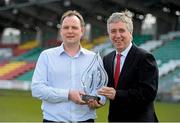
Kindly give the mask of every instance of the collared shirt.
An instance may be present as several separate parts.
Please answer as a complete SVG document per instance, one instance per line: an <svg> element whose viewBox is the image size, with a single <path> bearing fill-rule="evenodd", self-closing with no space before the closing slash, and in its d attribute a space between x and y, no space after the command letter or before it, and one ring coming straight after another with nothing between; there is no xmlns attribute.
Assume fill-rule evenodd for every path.
<svg viewBox="0 0 180 123"><path fill-rule="evenodd" d="M95 110L91 109L86 105L80 105L76 104L70 100L68 100L68 94L70 89L75 89L81 91L83 91L83 86L81 81L82 75L92 61L95 55L95 53L87 50L83 48L80 48L80 51L73 57L69 56L65 51L62 43L62 45L58 47L52 48L46 50L41 53L37 62L36 66L32 80L32 86L31 84L32 94L33 96L42 100L42 106L41 106L43 113L43 118L48 120L55 121L62 121L66 122L73 121L83 121L89 119L95 119L96 115ZM105 100L104 98L104 102L105 104Z"/></svg>
<svg viewBox="0 0 180 123"><path fill-rule="evenodd" d="M129 46L122 52L121 53L120 63L121 63L120 67L120 71L121 71L123 66L128 53L132 46L132 42L130 42ZM116 61L116 60L114 60L115 64L114 62L114 67L115 69ZM116 56L118 54L117 50L116 52Z"/></svg>

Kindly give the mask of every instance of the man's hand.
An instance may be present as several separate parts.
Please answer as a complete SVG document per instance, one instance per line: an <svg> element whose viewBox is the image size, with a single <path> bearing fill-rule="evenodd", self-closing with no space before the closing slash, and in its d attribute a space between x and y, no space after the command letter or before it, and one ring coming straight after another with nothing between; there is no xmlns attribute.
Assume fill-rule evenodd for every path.
<svg viewBox="0 0 180 123"><path fill-rule="evenodd" d="M89 99L87 103L90 108L95 109L100 107L103 106L102 102L98 101L97 103L97 100L91 99Z"/></svg>
<svg viewBox="0 0 180 123"><path fill-rule="evenodd" d="M74 103L84 105L82 104L86 104L86 102L82 100L81 96L82 98L82 95L86 94L85 93L75 90L70 90L69 93L68 98L74 102Z"/></svg>
<svg viewBox="0 0 180 123"><path fill-rule="evenodd" d="M114 88L110 87L102 87L102 88L98 90L98 94L101 95L105 96L111 100L114 100L116 94L116 90Z"/></svg>

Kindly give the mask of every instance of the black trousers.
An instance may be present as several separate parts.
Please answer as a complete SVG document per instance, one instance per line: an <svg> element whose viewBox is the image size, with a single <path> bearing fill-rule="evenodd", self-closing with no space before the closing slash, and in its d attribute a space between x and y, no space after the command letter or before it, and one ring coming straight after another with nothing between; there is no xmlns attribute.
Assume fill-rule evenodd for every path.
<svg viewBox="0 0 180 123"><path fill-rule="evenodd" d="M43 118L43 123L47 123L51 122L58 123L66 123L64 122L60 122L62 121L56 122L58 121L52 121L44 119ZM94 123L94 119L89 119L85 121L78 121L78 123L84 122L93 123Z"/></svg>

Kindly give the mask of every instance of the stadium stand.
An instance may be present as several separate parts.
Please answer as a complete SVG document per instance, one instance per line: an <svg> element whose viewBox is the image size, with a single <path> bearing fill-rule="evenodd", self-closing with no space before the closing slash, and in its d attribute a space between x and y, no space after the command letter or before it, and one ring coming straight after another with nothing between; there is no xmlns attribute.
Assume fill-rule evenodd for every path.
<svg viewBox="0 0 180 123"><path fill-rule="evenodd" d="M1 83L3 88L6 82L11 85L10 82L16 83L20 87L17 83L17 81L27 83L22 87L28 88L32 77L34 67L38 57L42 50L46 48L57 46L62 43L57 41L59 26L59 21L62 14L65 10L71 9L78 10L92 27L91 34L92 32L92 41L82 40L82 46L88 49L91 49L96 52L100 52L102 57L114 49L108 38L106 36L106 18L113 12L128 9L133 12L134 26L134 37L133 42L139 46L153 53L157 60L160 73L160 90L163 88L170 87L169 83L172 82L173 78L179 70L180 50L179 51L180 43L180 37L179 14L180 0L159 0L155 1L151 0L103 0L105 1L97 0L80 0L69 0L70 4L65 4L66 0L45 0L41 1L31 0L9 0L9 3L3 0L0 3L0 20L1 38L4 30L10 27L18 29L21 31L21 36L17 35L14 38L10 37L3 38L0 42L0 85ZM144 33L141 28L147 14L151 14L156 18L156 22L153 26L153 31L149 34ZM21 40L17 44L16 39ZM11 80L7 82L4 79ZM174 84L171 83L173 88ZM172 90L170 88L166 90Z"/></svg>

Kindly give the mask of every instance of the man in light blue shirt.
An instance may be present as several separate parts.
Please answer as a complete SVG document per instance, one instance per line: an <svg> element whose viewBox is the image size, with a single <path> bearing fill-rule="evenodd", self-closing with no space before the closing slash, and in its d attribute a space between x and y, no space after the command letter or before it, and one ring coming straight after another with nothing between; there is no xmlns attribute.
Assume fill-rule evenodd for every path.
<svg viewBox="0 0 180 123"><path fill-rule="evenodd" d="M65 122L82 121L93 122L96 117L95 108L101 107L105 102L105 97L101 95L101 99L99 103L95 100L91 100L87 102L82 100L82 95L84 95L83 86L81 80L82 75L95 56L94 52L82 48L80 44L80 40L83 35L84 31L84 21L81 15L76 11L68 11L62 15L61 22L60 33L63 42L61 46L52 48L46 50L41 53L37 62L36 66L32 80L32 84L31 87L33 96L42 100L43 122L55 121L56 122Z"/></svg>

